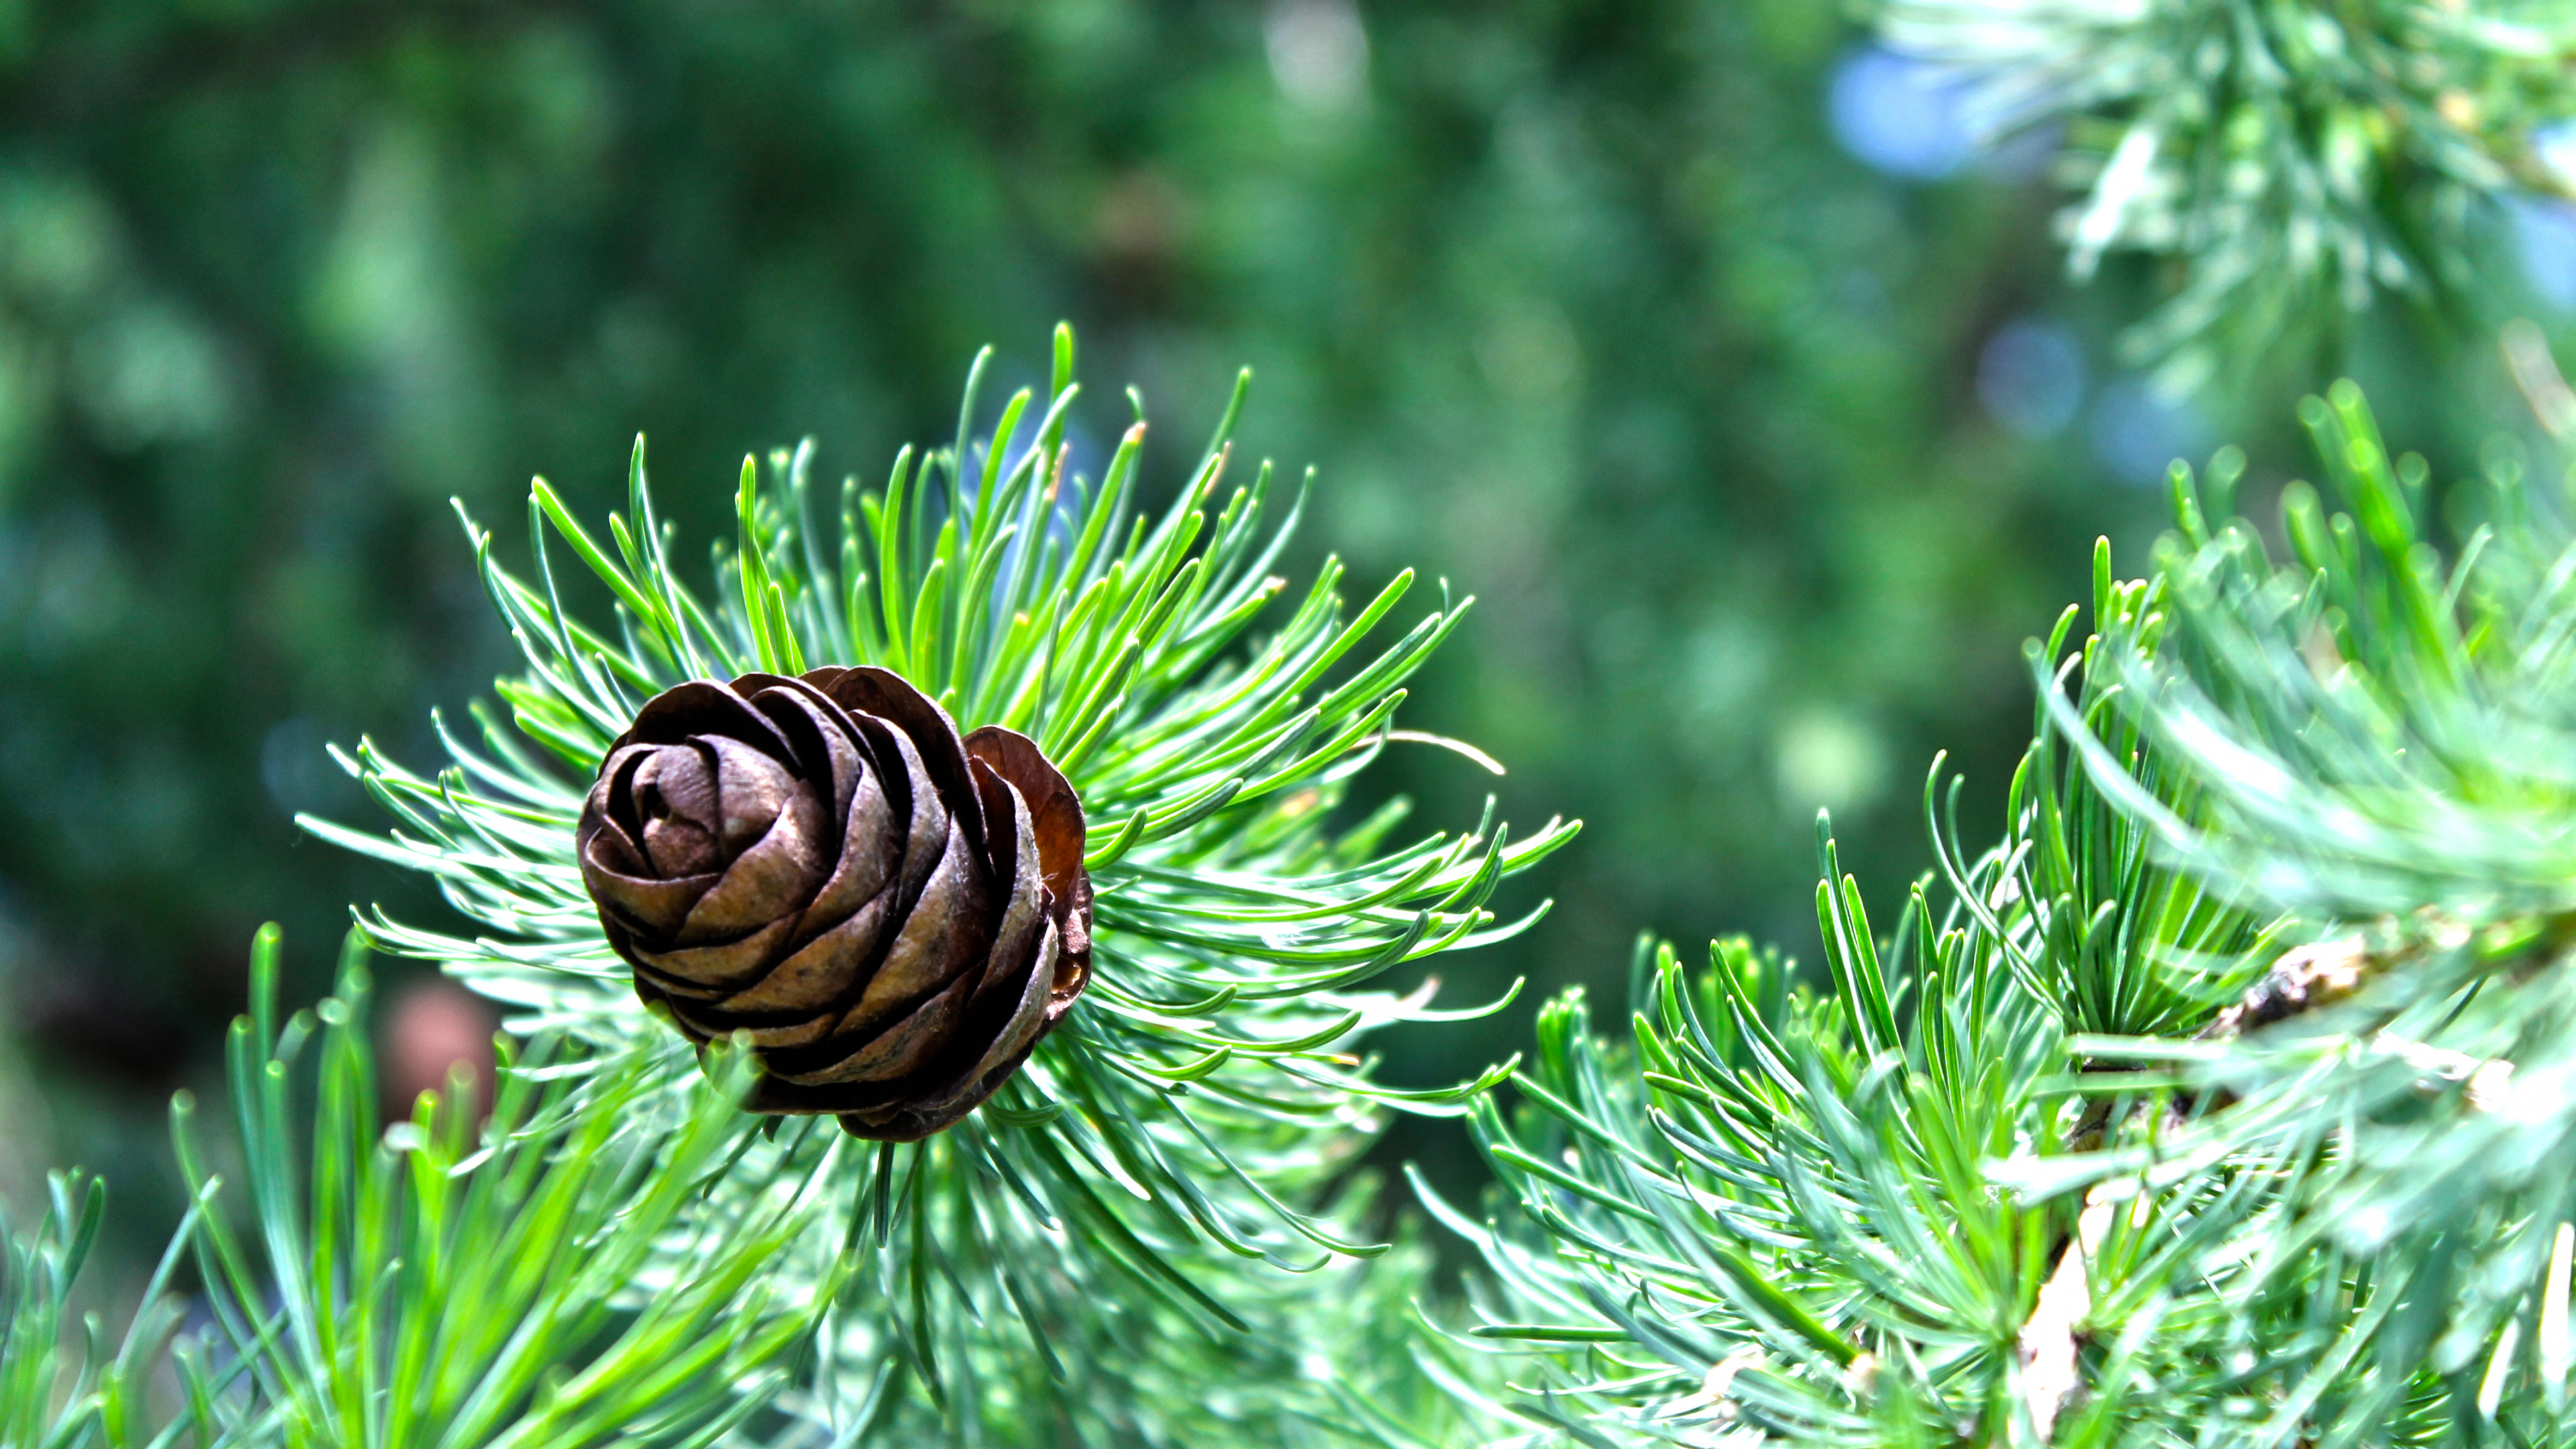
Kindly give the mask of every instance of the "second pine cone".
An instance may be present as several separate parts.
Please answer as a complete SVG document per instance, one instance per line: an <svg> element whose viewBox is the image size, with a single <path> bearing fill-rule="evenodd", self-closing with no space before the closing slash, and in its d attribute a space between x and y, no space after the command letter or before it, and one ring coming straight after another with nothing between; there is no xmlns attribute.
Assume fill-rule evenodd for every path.
<svg viewBox="0 0 2576 1449"><path fill-rule="evenodd" d="M1068 782L1027 737L992 726L961 737L947 713L895 673L865 667L683 683L651 699L609 752L583 810L576 841L581 870L610 944L632 969L637 992L700 1043L747 1029L765 1071L749 1107L757 1112L834 1114L858 1137L913 1141L955 1123L1001 1086L1088 982L1091 915L1082 808Z"/></svg>

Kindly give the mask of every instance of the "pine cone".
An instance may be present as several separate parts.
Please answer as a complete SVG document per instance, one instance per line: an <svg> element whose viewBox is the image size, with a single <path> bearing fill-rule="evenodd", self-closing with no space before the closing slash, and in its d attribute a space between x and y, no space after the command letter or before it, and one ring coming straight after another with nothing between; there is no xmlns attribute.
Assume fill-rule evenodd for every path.
<svg viewBox="0 0 2576 1449"><path fill-rule="evenodd" d="M700 1044L747 1028L764 1070L751 1111L837 1115L854 1136L913 1141L953 1124L998 1089L1078 996L1089 978L1091 908L1082 807L1068 782L1027 737L992 726L963 737L940 707L891 671L870 667L682 683L653 698L608 753L575 837L583 875L610 944L632 968L636 990Z"/></svg>

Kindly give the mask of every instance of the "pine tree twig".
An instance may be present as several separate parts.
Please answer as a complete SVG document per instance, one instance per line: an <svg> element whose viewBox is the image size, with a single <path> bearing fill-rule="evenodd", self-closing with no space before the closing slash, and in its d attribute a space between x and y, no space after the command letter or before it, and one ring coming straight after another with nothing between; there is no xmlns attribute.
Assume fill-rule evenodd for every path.
<svg viewBox="0 0 2576 1449"><path fill-rule="evenodd" d="M2219 1013L2198 1035L2202 1040L2225 1040L2347 998L2359 990L2375 966L2363 936L2356 934L2299 946L2284 952L2236 1004Z"/></svg>
<svg viewBox="0 0 2576 1449"><path fill-rule="evenodd" d="M2056 1266L2040 1290L2031 1313L2018 1336L2016 1348L2022 1371L2023 1401L2040 1442L2049 1441L2062 1408L2084 1386L2078 1362L2080 1342L2089 1330L2088 1317L2092 1309L2087 1263L2098 1254L2109 1232L2116 1204L2107 1187L2097 1186L2088 1193L2073 1236L2061 1249ZM2136 1210L2142 1215L2148 1200L2138 1197Z"/></svg>
<svg viewBox="0 0 2576 1449"><path fill-rule="evenodd" d="M2376 1055L2395 1058L2423 1075L2428 1093L2448 1084L2461 1085L2469 1109L2479 1112L2495 1112L2505 1108L2516 1069L2513 1062L2498 1058L2484 1058L2381 1031L2370 1039L2369 1051Z"/></svg>
<svg viewBox="0 0 2576 1449"><path fill-rule="evenodd" d="M2536 420L2554 438L2564 441L2576 436L2576 389L2571 389L2561 373L2542 330L2528 319L2516 319L2502 328L2499 344L2509 371Z"/></svg>
<svg viewBox="0 0 2576 1449"><path fill-rule="evenodd" d="M1733 1350L1710 1367L1697 1390L1662 1406L1660 1415L1668 1419L1686 1419L1704 1413L1722 1422L1730 1422L1738 1417L1738 1409L1732 1398L1735 1380L1744 1372L1761 1367L1765 1357L1759 1350L1748 1345Z"/></svg>

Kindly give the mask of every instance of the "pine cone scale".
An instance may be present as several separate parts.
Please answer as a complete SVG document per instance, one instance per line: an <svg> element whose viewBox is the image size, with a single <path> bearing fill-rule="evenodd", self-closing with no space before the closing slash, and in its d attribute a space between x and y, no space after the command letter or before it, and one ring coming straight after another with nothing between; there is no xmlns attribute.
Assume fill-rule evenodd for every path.
<svg viewBox="0 0 2576 1449"><path fill-rule="evenodd" d="M779 1072L780 1080L806 1086L883 1081L899 1077L918 1068L934 1048L946 1042L954 1030L974 980L961 978L920 1004L902 1018L872 1034L861 1034L859 1049L826 1067L812 1072Z"/></svg>
<svg viewBox="0 0 2576 1449"><path fill-rule="evenodd" d="M821 825L819 802L800 794L779 810L767 831L749 848L736 857L718 880L691 908L675 940L685 946L712 946L735 942L782 919L778 911L779 901L793 899L799 910L815 890L820 853L815 844Z"/></svg>
<svg viewBox="0 0 2576 1449"><path fill-rule="evenodd" d="M721 814L716 797L715 760L704 751L654 751L636 758L632 798L644 807L640 816L626 823L654 872L666 875L703 873L720 863Z"/></svg>
<svg viewBox="0 0 2576 1449"><path fill-rule="evenodd" d="M964 738L934 702L888 671L866 668L683 683L650 701L609 753L582 813L577 854L610 944L632 969L638 994L699 1043L742 1031L768 1071L749 1104L755 1111L836 1113L856 1135L909 1141L954 1123L1005 1082L1087 983L1090 904L1080 800L1032 741L991 727Z"/></svg>
<svg viewBox="0 0 2576 1449"><path fill-rule="evenodd" d="M884 1019L900 1005L947 984L968 965L980 959L990 943L976 929L987 897L982 866L968 854L962 830L952 831L945 851L843 1026L843 1033L859 1032Z"/></svg>
<svg viewBox="0 0 2576 1449"><path fill-rule="evenodd" d="M908 823L899 859L899 898L906 908L919 896L929 875L944 852L951 828L950 814L929 778L921 755L906 736L871 718L861 722L861 729L878 741L879 758L895 761L889 783L901 784L904 816Z"/></svg>
<svg viewBox="0 0 2576 1449"><path fill-rule="evenodd" d="M873 772L854 764L852 793L844 806L838 862L806 910L799 948L832 933L851 913L870 903L896 879L901 865L900 843L893 830L894 817L884 791Z"/></svg>
<svg viewBox="0 0 2576 1449"><path fill-rule="evenodd" d="M893 903L893 892L882 890L823 933L784 957L762 979L719 1001L716 1009L730 1016L749 1017L784 1014L810 1016L813 1001L846 999L860 982L865 967L879 955L876 949ZM820 1039L820 1028L803 1039ZM838 1022L835 1016L825 1026Z"/></svg>
<svg viewBox="0 0 2576 1449"><path fill-rule="evenodd" d="M1018 792L985 771L1005 792L1014 825L1010 838L1014 846L1009 864L1011 886L990 953L993 961L1010 962L1023 960L1029 952L1046 903L1029 812Z"/></svg>
<svg viewBox="0 0 2576 1449"><path fill-rule="evenodd" d="M987 983L1014 978L1012 967L1025 960L1043 903L1027 810L1015 790L979 762L974 763L989 823L1009 817L1015 828L993 833L996 856L991 868L1013 872L1012 889L989 946L968 955L945 984L921 988L934 992L893 1025L871 1030L871 1019L898 1014L917 991L907 990L895 954L905 948L899 941L842 1028L832 1033L832 1042L859 1041L860 1049L842 1060L807 1070L790 1069L782 1061L780 1075L786 1080L805 1085L874 1081L917 1067L930 1046L943 1039L960 1013L988 997ZM1011 846L1007 859L1000 856L1005 841Z"/></svg>
<svg viewBox="0 0 2576 1449"><path fill-rule="evenodd" d="M1067 934L1066 952L1088 963L1091 889L1083 863L1087 830L1082 807L1070 785L1027 736L988 726L966 738L967 753L1010 786L1029 815L1029 836L1018 846L1023 859L1033 849L1044 889L1067 907L1058 922Z"/></svg>
<svg viewBox="0 0 2576 1449"><path fill-rule="evenodd" d="M758 978L769 956L785 943L794 922L780 919L734 940L716 944L655 952L636 947L637 963L649 969L666 991L703 1000L716 1001Z"/></svg>
<svg viewBox="0 0 2576 1449"><path fill-rule="evenodd" d="M980 804L973 790L964 747L954 723L936 703L896 675L882 669L862 668L835 671L830 683L822 686L854 719L879 721L879 728L892 735L913 759L915 779L927 777L933 798L964 826L969 845L980 854L985 844Z"/></svg>
<svg viewBox="0 0 2576 1449"><path fill-rule="evenodd" d="M625 929L658 937L675 935L690 908L719 879L715 872L664 879L650 875L651 867L622 835L605 831L582 852L581 867L587 889L606 911L612 901Z"/></svg>
<svg viewBox="0 0 2576 1449"><path fill-rule="evenodd" d="M1021 1063L1056 1017L1052 1008L1062 989L1065 962L1059 934L1052 921L1046 923L1018 999L977 1062L961 1075L942 1102L954 1102L960 1095L972 1092L978 1099L992 1089L983 1083L1003 1080Z"/></svg>

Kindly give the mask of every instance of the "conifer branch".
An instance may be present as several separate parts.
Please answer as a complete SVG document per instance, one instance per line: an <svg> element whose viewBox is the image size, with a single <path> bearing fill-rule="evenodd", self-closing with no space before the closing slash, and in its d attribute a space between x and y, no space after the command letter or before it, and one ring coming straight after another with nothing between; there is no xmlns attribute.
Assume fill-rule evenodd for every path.
<svg viewBox="0 0 2576 1449"><path fill-rule="evenodd" d="M1492 893L1573 836L1560 821L1519 837L1495 819L1393 845L1402 805L1338 824L1347 782L1393 739L1405 681L1456 628L1470 601L1447 598L1391 643L1378 636L1414 586L1407 572L1345 618L1340 563L1328 559L1291 614L1265 635L1252 630L1286 585L1272 570L1304 503L1301 483L1278 525L1265 521L1285 490L1266 463L1242 481L1230 437L1249 377L1172 505L1154 512L1140 501L1141 420L1124 435L1096 483L1074 469L1063 421L1076 398L1071 333L1060 330L1049 392L1016 394L981 438L972 376L956 448L900 456L880 493L845 481L835 503L813 478L811 445L746 464L735 493L738 532L705 596L681 577L636 449L626 510L595 535L542 480L531 491L532 581L494 563L490 535L468 523L488 591L526 659L470 737L439 724L452 761L435 775L411 772L365 741L341 758L396 822L384 836L308 818L316 835L434 877L475 935L361 914L368 940L431 961L513 1010L510 1027L580 1043L561 1071L622 1074L672 1090L695 1075L682 1042L639 1006L573 859L573 822L606 749L649 696L688 677L880 663L927 692L966 729L997 724L1027 735L1066 773L1092 823L1085 863L1097 892L1095 962L1088 993L983 1110L923 1143L852 1153L811 1121L764 1128L710 1191L720 1204L771 1181L828 1178L842 1202L836 1236L862 1253L841 1331L827 1339L830 1390L801 1397L817 1424L968 1423L987 1375L1015 1375L1032 1415L1067 1384L1133 1372L1179 1328L1241 1342L1275 1298L1261 1272L1326 1273L1383 1251L1327 1193L1390 1112L1458 1115L1486 1082L1427 1092L1378 1088L1353 1042L1392 1021L1448 1015L1369 985L1405 962L1510 936L1537 917L1498 918ZM562 551L605 586L614 614L588 623L569 604Z"/></svg>
<svg viewBox="0 0 2576 1449"><path fill-rule="evenodd" d="M2162 364L2170 380L2187 387L2271 353L2284 340L2335 336L2347 315L2391 298L2473 320L2497 297L2477 269L2506 196L2565 196L2570 181L2542 158L2541 133L2576 112L2565 69L2576 48L2576 20L2557 4L2383 0L2344 6L2209 0L2143 5L2104 0L1891 0L1880 15L1890 45L1953 69L1967 88L1970 124L1987 138L2063 125L2066 170L2083 192L2060 219L2072 274L2089 279L2109 253L2132 252L2173 259L2179 284L2125 340L2131 355Z"/></svg>

